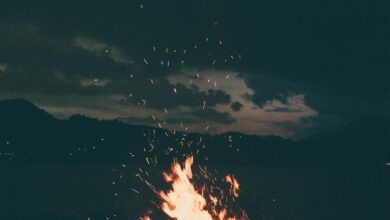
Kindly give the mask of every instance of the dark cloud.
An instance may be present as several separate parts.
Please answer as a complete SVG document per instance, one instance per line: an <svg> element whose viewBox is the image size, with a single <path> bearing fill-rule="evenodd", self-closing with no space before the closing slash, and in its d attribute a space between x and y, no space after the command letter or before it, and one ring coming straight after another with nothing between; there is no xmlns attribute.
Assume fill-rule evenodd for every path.
<svg viewBox="0 0 390 220"><path fill-rule="evenodd" d="M2 1L0 9L0 91L15 93L38 93L46 95L106 95L119 94L127 96L132 93L134 97L125 99L124 103L138 104L142 99L147 100L146 107L158 109L164 107L171 109L181 106L194 108L200 106L205 99L212 108L218 104L228 104L232 101L230 95L218 90L200 91L196 87L186 88L182 85L172 85L165 80L168 75L179 72L184 66L201 70L211 68L241 72L249 88L254 91L247 98L262 108L267 101L277 99L285 103L290 94L304 94L306 104L319 112L319 118L313 119L318 127L326 127L371 113L390 113L390 88L389 84L390 58L389 5L381 1L352 1L342 2L334 0L313 2L304 0L298 3L266 1L231 2L227 1L143 1L144 9L140 9L138 1L122 1L110 2L97 0L92 2L54 1L44 0L37 2ZM94 78L100 80L103 84L93 83ZM239 109L238 105L233 103L232 110ZM149 65L144 65L143 58L148 59ZM242 60L237 60L238 54L242 54ZM155 81L155 85L150 85L150 79ZM130 79L129 74L134 74L134 78ZM165 66L170 59L170 67ZM165 65L159 65L162 60ZM175 95L174 88L178 91Z"/></svg>
<svg viewBox="0 0 390 220"><path fill-rule="evenodd" d="M147 117L132 117L118 118L119 120L130 123L139 124L147 124L156 126L160 123L161 126L166 124L170 125L191 124L217 123L224 124L231 124L235 122L235 119L231 117L230 113L224 112L219 112L215 110L210 108L205 109L195 109L194 111L177 113L179 114L173 116L169 116L166 118L161 118L153 116Z"/></svg>
<svg viewBox="0 0 390 220"><path fill-rule="evenodd" d="M195 86L189 89L182 85L172 86L164 77L164 71L159 71L155 67L154 71L162 75L145 73L145 71L149 71L154 68L139 68L140 64L134 65L132 60L118 48L96 40L83 37L56 38L46 35L36 27L29 25L0 23L0 27L3 34L0 38L0 44L3 49L0 53L4 58L3 62L7 64L7 71L0 75L0 91L22 93L36 93L54 95L105 95L118 94L127 96L131 94L135 95L126 101L137 105L143 100L147 100L147 107L162 109L163 108L171 109L180 106L188 106L192 107L201 105L204 100L211 106L230 102L230 96L219 90L199 91ZM103 85L98 82L105 82ZM174 89L178 91L176 95Z"/></svg>
<svg viewBox="0 0 390 220"><path fill-rule="evenodd" d="M262 108L267 101L277 99L285 103L288 96L292 92L299 93L303 93L307 92L305 86L301 84L292 82L285 79L275 77L263 74L256 74L258 75L250 74L246 74L241 77L244 77L246 82L248 86L254 90L254 94L246 96L248 98Z"/></svg>
<svg viewBox="0 0 390 220"><path fill-rule="evenodd" d="M182 112L177 115L168 117L164 119L153 116L147 117L131 117L119 118L117 119L128 123L137 124L145 124L157 126L160 125L167 126L187 124L198 124L211 123L230 124L234 123L235 119L231 117L230 113L224 112L219 112L210 108L203 109L197 109L193 111L187 112Z"/></svg>
<svg viewBox="0 0 390 220"><path fill-rule="evenodd" d="M43 34L38 27L19 23L15 24L5 23L0 23L0 30L2 34L0 37L0 55L2 62L7 63L7 71L0 75L0 87L2 91L23 93L62 94L97 94L101 92L95 88L81 86L80 80L87 78L109 78L113 80L123 79L131 67L127 65L119 65L107 57L98 57L86 51L74 46L70 39L62 38L54 38Z"/></svg>
<svg viewBox="0 0 390 220"><path fill-rule="evenodd" d="M225 124L231 124L235 122L235 119L231 117L229 113L225 112L219 112L214 110L210 108L207 108L203 110L201 109L194 111L192 114L200 119L201 119L206 122L213 122Z"/></svg>
<svg viewBox="0 0 390 220"><path fill-rule="evenodd" d="M0 29L2 33L0 40L0 45L3 48L0 53L3 62L22 70L32 75L43 74L49 74L54 75L55 71L63 73L68 80L74 80L81 76L86 77L102 77L110 74L110 78L115 78L122 73L126 71L129 67L125 65L119 65L107 56L98 57L91 53L78 47L74 46L71 38L59 37L55 37L43 34L41 29L32 25L0 23ZM41 80L46 78L40 77Z"/></svg>
<svg viewBox="0 0 390 220"><path fill-rule="evenodd" d="M243 106L244 105L239 102L237 100L235 103L234 101L231 105L232 110L235 111L240 111Z"/></svg>
<svg viewBox="0 0 390 220"><path fill-rule="evenodd" d="M143 100L147 100L145 106L152 108L163 109L163 108L170 109L180 106L197 107L202 106L204 101L206 101L208 106L214 106L217 104L226 104L230 103L230 96L221 90L213 90L211 89L206 92L205 91L201 91L195 86L188 88L181 84L174 85L170 84L168 80L164 79L159 79L161 80L153 81L153 86L150 82L145 88L138 88L145 85L133 84L134 87L129 87L130 92L134 89L137 93L132 94L132 96L127 98L123 104L130 103L134 104L143 103L142 99Z"/></svg>

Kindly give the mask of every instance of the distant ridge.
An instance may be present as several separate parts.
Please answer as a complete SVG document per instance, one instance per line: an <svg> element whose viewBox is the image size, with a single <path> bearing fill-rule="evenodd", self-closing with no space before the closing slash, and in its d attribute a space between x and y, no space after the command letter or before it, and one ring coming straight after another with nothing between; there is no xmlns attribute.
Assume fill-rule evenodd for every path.
<svg viewBox="0 0 390 220"><path fill-rule="evenodd" d="M291 164L309 165L330 164L357 164L361 163L380 164L390 161L390 117L378 115L370 115L348 124L333 132L311 137L298 141L293 141L274 136L264 136L246 135L234 132L215 135L177 132L173 133L167 130L144 126L127 124L114 120L103 121L80 115L76 115L64 120L58 119L27 101L22 99L0 101L0 153L10 152L14 155L13 160L34 161L122 162L128 160L129 152L140 155L137 159L142 161L148 153L144 149L153 144L157 150L153 153L164 155L164 149L168 146L177 146L176 155L198 150L193 147L182 148L179 143L183 138L189 143L195 144L200 140L204 141L197 148L205 146L203 157L207 158L216 163L229 163L274 165Z"/></svg>
<svg viewBox="0 0 390 220"><path fill-rule="evenodd" d="M14 120L15 119L20 119L33 120L45 118L48 119L54 119L54 116L51 115L42 109L41 109L37 107L32 103L24 99L6 99L0 101L0 116L2 119L7 117L8 116L12 116Z"/></svg>
<svg viewBox="0 0 390 220"><path fill-rule="evenodd" d="M390 117L384 115L372 114L373 115L368 115L357 120L351 122L332 132L329 132L305 138L299 141L300 142L320 141L321 139L328 138L341 135L347 135L353 137L361 137L369 135L374 135L378 134L383 137L387 134L390 134Z"/></svg>

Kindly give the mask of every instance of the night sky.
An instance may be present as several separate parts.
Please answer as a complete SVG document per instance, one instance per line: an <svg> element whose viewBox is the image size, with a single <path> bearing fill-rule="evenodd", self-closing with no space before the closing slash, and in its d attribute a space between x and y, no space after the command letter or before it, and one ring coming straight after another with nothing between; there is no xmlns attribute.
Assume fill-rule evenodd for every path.
<svg viewBox="0 0 390 220"><path fill-rule="evenodd" d="M250 134L267 135L271 134L297 138L332 130L348 122L370 114L390 114L390 6L388 1L335 1L227 1L205 0L187 1L183 0L71 1L13 1L0 2L0 99L13 98L25 98L61 118L66 118L74 114L81 114L100 119L118 119L128 123L187 129L191 131L216 133L228 131L237 131Z"/></svg>

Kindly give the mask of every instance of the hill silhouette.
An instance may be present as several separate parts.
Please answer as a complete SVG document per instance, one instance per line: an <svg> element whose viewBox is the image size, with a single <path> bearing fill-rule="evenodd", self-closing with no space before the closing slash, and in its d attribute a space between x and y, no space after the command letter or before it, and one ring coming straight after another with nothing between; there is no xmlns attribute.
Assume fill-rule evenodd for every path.
<svg viewBox="0 0 390 220"><path fill-rule="evenodd" d="M129 154L141 155L138 159L143 159L147 154L144 149L153 145L155 152L163 158L164 150L167 146L177 146L178 151L176 155L193 152L198 149L202 150L204 157L208 157L209 161L218 163L263 164L297 164L346 163L373 163L382 164L390 160L390 118L378 115L372 115L353 122L333 132L312 137L297 141L293 141L274 136L263 136L246 135L234 132L215 135L177 132L144 126L126 124L115 120L103 121L76 114L68 119L60 120L25 100L17 99L0 101L0 144L3 155L12 155L12 160L32 161L115 162L125 161ZM180 139L185 139L186 144L192 143L191 148L180 148ZM10 159L8 156L2 159Z"/></svg>
<svg viewBox="0 0 390 220"><path fill-rule="evenodd" d="M354 164L359 163L365 163L372 164L384 162L390 160L390 141L389 137L390 133L390 118L382 115L369 115L346 125L333 132L319 135L301 140L296 143L298 146L302 147L302 150L308 154L315 155L314 158L318 158L322 156L323 161L339 163L350 163Z"/></svg>

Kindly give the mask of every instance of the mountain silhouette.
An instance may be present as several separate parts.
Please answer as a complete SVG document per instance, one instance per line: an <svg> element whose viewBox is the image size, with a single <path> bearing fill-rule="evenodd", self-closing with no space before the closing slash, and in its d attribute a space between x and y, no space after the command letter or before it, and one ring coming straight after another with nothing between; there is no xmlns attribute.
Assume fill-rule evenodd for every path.
<svg viewBox="0 0 390 220"><path fill-rule="evenodd" d="M388 161L390 160L390 141L389 137L390 133L390 118L382 115L370 115L352 122L332 132L311 137L298 141L296 144L303 148L302 151L312 155L317 154L317 158L323 155L322 159L328 162L343 163L378 163Z"/></svg>
<svg viewBox="0 0 390 220"><path fill-rule="evenodd" d="M106 162L119 162L127 159L129 154L141 154L140 159L147 155L144 148L156 145L156 153L163 155L165 147L180 145L178 139L185 138L187 142L202 142L190 150L176 151L176 155L193 152L203 146L202 153L209 160L217 163L280 164L292 164L349 163L373 163L382 164L390 160L390 117L378 115L371 115L350 123L333 132L319 135L297 141L293 141L274 136L263 136L247 135L233 132L215 135L177 132L144 126L126 124L115 120L109 120L103 121L79 115L74 115L67 119L58 119L27 101L22 99L0 101L0 141L3 159L11 159L3 155L11 155L13 160L51 161Z"/></svg>

